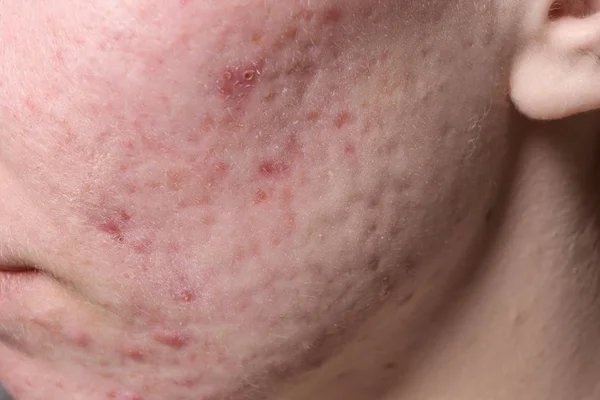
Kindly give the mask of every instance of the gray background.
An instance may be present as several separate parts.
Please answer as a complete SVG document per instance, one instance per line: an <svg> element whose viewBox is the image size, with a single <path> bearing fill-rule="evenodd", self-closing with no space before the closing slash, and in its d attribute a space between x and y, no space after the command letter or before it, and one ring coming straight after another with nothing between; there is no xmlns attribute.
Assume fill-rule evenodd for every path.
<svg viewBox="0 0 600 400"><path fill-rule="evenodd" d="M0 400L10 400L12 399L4 389L2 387L0 383Z"/></svg>

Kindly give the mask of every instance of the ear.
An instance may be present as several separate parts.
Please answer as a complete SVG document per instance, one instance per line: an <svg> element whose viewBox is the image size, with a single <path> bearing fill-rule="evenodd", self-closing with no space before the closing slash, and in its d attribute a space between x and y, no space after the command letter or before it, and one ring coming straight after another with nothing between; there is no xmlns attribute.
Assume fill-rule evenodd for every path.
<svg viewBox="0 0 600 400"><path fill-rule="evenodd" d="M516 57L511 72L511 97L517 109L530 118L545 120L557 119L600 108L600 0L564 0L560 1L542 0L530 0L537 5L531 7L532 17L524 19L528 25L524 29L528 32Z"/></svg>

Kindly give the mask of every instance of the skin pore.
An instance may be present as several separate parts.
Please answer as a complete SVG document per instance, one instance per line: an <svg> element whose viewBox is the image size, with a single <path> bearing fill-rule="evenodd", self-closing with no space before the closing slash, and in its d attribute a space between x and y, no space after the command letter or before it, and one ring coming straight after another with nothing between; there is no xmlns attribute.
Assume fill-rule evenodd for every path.
<svg viewBox="0 0 600 400"><path fill-rule="evenodd" d="M577 102L563 89L564 97L550 96L540 76L555 41L531 40L546 22L590 14L580 2L566 2L557 10L550 1L438 0L149 0L54 2L0 0L0 267L27 271L0 271L0 379L17 400L76 399L324 400L477 399L592 399L600 397L598 290L598 120L593 111L593 94Z"/></svg>

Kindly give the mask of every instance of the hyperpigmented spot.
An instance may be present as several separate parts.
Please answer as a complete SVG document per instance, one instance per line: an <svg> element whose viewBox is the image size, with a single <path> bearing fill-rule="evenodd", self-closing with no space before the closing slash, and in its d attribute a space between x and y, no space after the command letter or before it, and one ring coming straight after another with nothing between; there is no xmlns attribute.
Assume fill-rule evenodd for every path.
<svg viewBox="0 0 600 400"><path fill-rule="evenodd" d="M389 370L393 370L398 368L398 363L394 362L389 362L385 364L384 365L384 369Z"/></svg>

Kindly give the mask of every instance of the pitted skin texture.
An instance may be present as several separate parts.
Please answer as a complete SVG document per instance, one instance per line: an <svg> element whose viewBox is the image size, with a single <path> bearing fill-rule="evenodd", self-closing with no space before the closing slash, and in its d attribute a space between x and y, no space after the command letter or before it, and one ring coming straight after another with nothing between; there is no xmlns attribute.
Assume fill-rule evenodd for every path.
<svg viewBox="0 0 600 400"><path fill-rule="evenodd" d="M228 0L39 2L0 0L0 118L0 244L43 271L33 284L0 298L0 378L18 400L77 399L98 400L320 398L309 390L313 382L352 380L343 363L359 357L361 346L390 339L397 349L406 347L424 325L408 315L424 315L434 309L477 241L503 171L506 139L503 129L509 109L502 87L508 77L493 73L511 49L501 47L494 32L496 12L487 2L387 0ZM379 374L402 368L375 350L361 360ZM483 16L474 24L468 15L473 13Z"/></svg>

